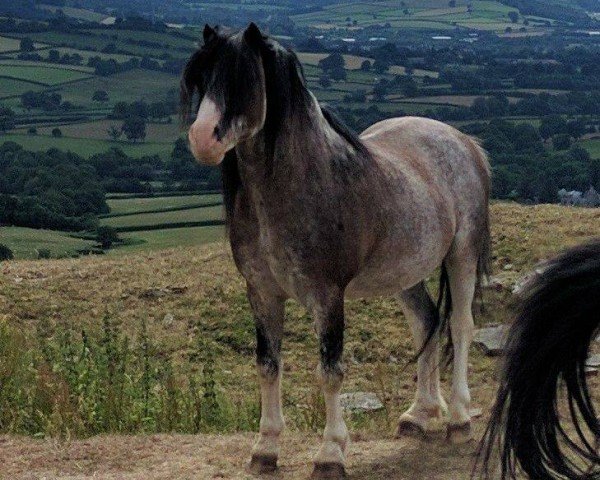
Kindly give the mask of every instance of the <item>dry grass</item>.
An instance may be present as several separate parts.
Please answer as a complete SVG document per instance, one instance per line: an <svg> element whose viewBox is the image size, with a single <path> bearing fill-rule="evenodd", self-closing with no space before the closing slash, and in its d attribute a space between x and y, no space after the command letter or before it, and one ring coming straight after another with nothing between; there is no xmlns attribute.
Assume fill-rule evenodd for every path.
<svg viewBox="0 0 600 480"><path fill-rule="evenodd" d="M142 319L147 319L150 336L162 339L164 353L180 359L189 351L190 325L198 325L217 351L217 380L221 390L232 400L257 396L253 356L254 337L252 319L245 297L243 283L234 266L225 240L211 245L116 257L50 261L23 261L3 263L0 267L0 318L29 333L42 318L53 324L97 327L106 312L123 324L123 330L134 338ZM395 422L414 394L414 367L404 368L413 350L411 338L397 301L390 299L372 301L354 301L347 304L348 322L345 355L348 371L344 391L376 391L386 403L385 413L348 419L359 438L367 438L353 447L348 461L353 479L406 478L467 479L473 446L460 450L440 444L432 448L391 440ZM96 473L97 478L247 478L244 468L251 442L251 434L228 437L184 436L124 437L101 437L57 447L53 443L7 437L0 440L0 455L9 461L0 473L8 478L86 478ZM477 322L509 321L510 285L539 262L564 248L600 234L600 209L577 209L546 205L532 207L497 203L492 208L494 270L508 288L484 293L488 306ZM309 418L314 412L316 385L314 374L317 348L310 319L297 304L290 303L286 317L284 393L284 406L291 432L285 438L282 457L283 478L307 478L310 457L317 445L317 436L298 433L319 430L323 418ZM496 361L473 349L470 362L472 392L475 406L488 410L495 388ZM173 322L162 322L168 312L174 316ZM153 291L165 292L157 296L147 294Z"/></svg>
<svg viewBox="0 0 600 480"><path fill-rule="evenodd" d="M60 445L51 441L33 441L29 439L0 437L0 448L8 460L3 466L0 478L13 479L62 479L77 480L85 478L143 480L217 479L246 480L257 478L248 472L247 464L254 436L248 433L228 436L204 435L166 435L126 437L102 436ZM475 449L474 444L463 446L450 446L440 438L426 444L412 439L395 440L389 435L368 438L356 436L350 445L347 466L350 478L354 480L468 480ZM278 474L261 477L267 479L306 479L310 477L312 459L319 445L319 435L286 434L283 438Z"/></svg>

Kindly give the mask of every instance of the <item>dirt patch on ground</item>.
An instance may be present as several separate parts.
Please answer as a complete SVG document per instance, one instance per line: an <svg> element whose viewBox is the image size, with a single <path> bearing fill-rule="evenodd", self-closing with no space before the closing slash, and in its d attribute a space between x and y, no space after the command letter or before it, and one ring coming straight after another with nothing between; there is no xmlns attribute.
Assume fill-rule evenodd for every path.
<svg viewBox="0 0 600 480"><path fill-rule="evenodd" d="M0 437L0 457L3 463L0 478L7 479L161 479L257 479L248 471L247 466L254 435L249 433L229 436L201 435L104 436L62 444L49 440L38 441L14 437ZM355 438L349 449L347 468L350 479L389 480L460 480L469 478L476 448L475 443L454 447L446 443L441 435L425 441L409 438L396 440L390 437L383 439L367 439ZM311 458L317 451L319 439L317 435L288 434L283 437L279 472L261 477L268 479L307 479L311 472Z"/></svg>

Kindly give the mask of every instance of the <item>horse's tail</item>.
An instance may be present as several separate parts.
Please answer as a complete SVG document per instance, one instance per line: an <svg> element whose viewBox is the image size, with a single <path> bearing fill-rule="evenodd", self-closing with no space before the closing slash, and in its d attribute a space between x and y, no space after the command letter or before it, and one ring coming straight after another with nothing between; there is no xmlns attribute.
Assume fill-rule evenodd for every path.
<svg viewBox="0 0 600 480"><path fill-rule="evenodd" d="M590 480L600 478L600 459L597 443L600 439L600 425L590 396L586 379L586 363L590 345L600 330L600 238L590 243L568 250L547 264L542 273L538 274L526 285L517 316L508 337L506 362L492 415L480 447L483 477L490 478L490 467L493 450L498 446L500 451L500 467L502 480L515 478L519 466L529 477L537 480L568 479ZM575 434L569 437L561 424L558 403L559 381L565 382L569 412L573 422Z"/></svg>

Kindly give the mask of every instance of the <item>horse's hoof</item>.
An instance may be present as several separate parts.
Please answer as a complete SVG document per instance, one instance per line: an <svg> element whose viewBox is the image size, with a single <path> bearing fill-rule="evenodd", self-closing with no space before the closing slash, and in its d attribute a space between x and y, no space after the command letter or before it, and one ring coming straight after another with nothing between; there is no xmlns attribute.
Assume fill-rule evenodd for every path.
<svg viewBox="0 0 600 480"><path fill-rule="evenodd" d="M449 424L447 428L447 441L453 444L462 444L470 442L474 440L471 423L472 422L468 421L462 424Z"/></svg>
<svg viewBox="0 0 600 480"><path fill-rule="evenodd" d="M424 440L428 437L424 428L413 421L405 419L400 419L396 434L396 438L400 438L407 437L416 438L422 440Z"/></svg>
<svg viewBox="0 0 600 480"><path fill-rule="evenodd" d="M273 455L254 454L251 459L250 466L250 470L252 473L260 475L261 474L272 473L277 470L277 456Z"/></svg>
<svg viewBox="0 0 600 480"><path fill-rule="evenodd" d="M346 479L347 477L344 466L340 463L329 462L325 463L315 463L313 471L311 476L311 480L339 480Z"/></svg>

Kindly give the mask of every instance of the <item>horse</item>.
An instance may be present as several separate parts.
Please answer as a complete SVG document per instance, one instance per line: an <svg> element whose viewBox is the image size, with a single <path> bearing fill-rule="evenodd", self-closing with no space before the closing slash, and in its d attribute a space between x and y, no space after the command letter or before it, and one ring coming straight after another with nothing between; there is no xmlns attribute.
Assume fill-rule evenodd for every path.
<svg viewBox="0 0 600 480"><path fill-rule="evenodd" d="M491 175L486 155L476 141L447 125L430 119L411 117L389 119L372 125L357 137L309 91L299 60L296 55L253 25L229 36L207 25L203 31L204 44L189 59L181 78L181 104L192 153L200 164L220 166L222 171L226 223L234 262L245 281L256 328L256 359L261 395L261 414L258 438L253 448L250 467L253 472L268 472L277 469L280 435L284 426L280 388L282 370L281 351L285 300L294 299L307 309L313 320L319 344L318 378L325 401L326 419L322 443L314 461L313 478L341 478L345 476L345 454L350 440L339 399L343 378L344 298L397 297L412 329L419 356L417 362L418 380L414 402L400 418L397 435L423 434L449 412L447 436L452 443L472 439L467 367L469 347L473 334L472 302L478 283L488 269L490 250L488 202ZM448 406L440 391L438 347L442 329L449 332L453 348L452 392ZM424 282L440 268L440 293L435 303Z"/></svg>
<svg viewBox="0 0 600 480"><path fill-rule="evenodd" d="M586 376L586 362L592 340L600 336L600 238L568 250L547 263L525 286L515 320L509 331L505 363L495 404L479 450L484 478L499 478L490 467L492 457L497 448L500 452L500 479L515 479L519 468L532 479L541 480L567 479L574 480L590 480L600 478L600 425L588 387ZM561 422L558 406L560 381L565 383L570 415L577 434L574 439L569 436Z"/></svg>

